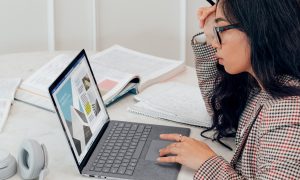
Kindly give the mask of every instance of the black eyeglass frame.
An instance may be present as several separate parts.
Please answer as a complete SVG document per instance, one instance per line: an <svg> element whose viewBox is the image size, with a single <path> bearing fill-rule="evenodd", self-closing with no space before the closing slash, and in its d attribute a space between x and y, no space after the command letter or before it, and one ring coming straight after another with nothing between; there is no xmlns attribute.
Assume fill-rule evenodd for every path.
<svg viewBox="0 0 300 180"><path fill-rule="evenodd" d="M231 24L231 25L216 27L213 28L214 33L215 37L220 45L222 45L222 42L220 34L221 33L228 30L233 29L241 28L239 26L239 24Z"/></svg>

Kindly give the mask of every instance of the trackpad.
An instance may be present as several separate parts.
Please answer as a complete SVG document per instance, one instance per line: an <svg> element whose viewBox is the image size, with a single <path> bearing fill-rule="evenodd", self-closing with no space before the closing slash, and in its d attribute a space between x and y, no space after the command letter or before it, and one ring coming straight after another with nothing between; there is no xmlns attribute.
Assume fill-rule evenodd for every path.
<svg viewBox="0 0 300 180"><path fill-rule="evenodd" d="M167 146L172 143L174 143L170 141L156 140L152 140L151 144L150 145L149 149L146 155L145 160L156 161L156 160L159 156L159 150Z"/></svg>

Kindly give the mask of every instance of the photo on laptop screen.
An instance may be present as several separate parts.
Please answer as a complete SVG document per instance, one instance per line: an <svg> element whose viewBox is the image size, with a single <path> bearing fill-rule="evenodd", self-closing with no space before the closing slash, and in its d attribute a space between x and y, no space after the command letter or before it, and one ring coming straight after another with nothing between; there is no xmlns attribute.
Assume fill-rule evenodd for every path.
<svg viewBox="0 0 300 180"><path fill-rule="evenodd" d="M105 110L104 105L101 99L96 85L94 82L93 77L89 69L87 61L85 56L83 55L79 61L73 66L71 71L59 82L57 86L52 92L55 101L63 124L65 128L66 133L70 140L71 145L74 151L77 160L80 164L92 143L103 126L108 120L108 116Z"/></svg>

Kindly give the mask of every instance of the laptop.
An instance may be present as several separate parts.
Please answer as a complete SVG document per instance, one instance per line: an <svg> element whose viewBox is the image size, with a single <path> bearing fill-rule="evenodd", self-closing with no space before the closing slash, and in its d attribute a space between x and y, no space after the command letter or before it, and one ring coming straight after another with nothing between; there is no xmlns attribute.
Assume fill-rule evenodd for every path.
<svg viewBox="0 0 300 180"><path fill-rule="evenodd" d="M111 120L110 119L98 88L90 65L86 54L83 49L71 62L49 88L49 92L53 103L79 171L81 175L103 179L110 179L114 180L125 179L151 180L155 179L166 180L176 179L181 166L175 163L159 163L155 160L159 155L158 150L173 142L160 140L159 134L164 133L178 133L187 136L190 134L190 129L176 127Z"/></svg>

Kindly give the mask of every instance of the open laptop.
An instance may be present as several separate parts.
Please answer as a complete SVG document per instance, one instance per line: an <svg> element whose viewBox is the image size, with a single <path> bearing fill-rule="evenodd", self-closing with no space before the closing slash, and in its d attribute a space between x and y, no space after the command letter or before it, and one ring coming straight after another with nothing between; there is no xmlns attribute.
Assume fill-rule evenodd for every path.
<svg viewBox="0 0 300 180"><path fill-rule="evenodd" d="M85 176L101 178L102 179L127 179L150 180L154 179L167 180L176 179L180 168L180 164L170 163L157 163L156 159L159 155L158 150L166 146L172 142L168 141L163 141L159 139L159 134L164 133L179 133L188 137L191 129L165 126L110 120L97 85L90 65L84 50L82 50L55 81L49 88L49 92L63 129L80 173Z"/></svg>

